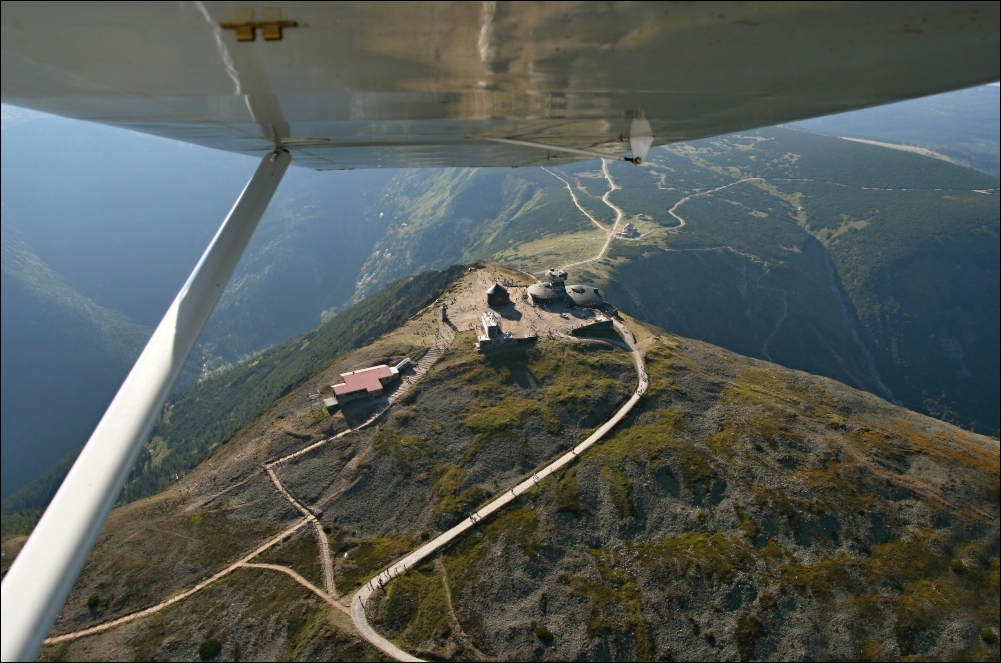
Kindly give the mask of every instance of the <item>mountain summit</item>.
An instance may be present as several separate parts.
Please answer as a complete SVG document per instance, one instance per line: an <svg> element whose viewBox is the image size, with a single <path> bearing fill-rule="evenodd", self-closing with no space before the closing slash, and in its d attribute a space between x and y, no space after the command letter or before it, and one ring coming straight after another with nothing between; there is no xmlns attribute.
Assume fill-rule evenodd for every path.
<svg viewBox="0 0 1001 663"><path fill-rule="evenodd" d="M533 278L489 264L416 278L392 288L393 299L417 306L401 320L391 307L380 318L352 310L229 375L203 382L197 397L205 403L277 396L264 410L209 447L209 457L162 492L114 510L43 651L43 658L192 658L205 646L222 656L353 659L379 656L347 615L352 595L393 562L464 522L472 527L370 596L363 634L423 657L548 659L871 658L911 656L997 658L999 443L836 382L740 355L624 318L620 326L575 336L561 330L585 326L519 296ZM340 372L414 358L416 366L380 398L353 401L331 413L316 402ZM501 326L535 324L535 339L480 352L462 316L487 306L481 279L507 282L513 304L497 311ZM625 405L629 411L617 425L553 475L545 468L587 439ZM179 438L159 435L140 467L152 467L179 453ZM529 484L493 516L476 516L527 478ZM344 335L347 320L356 320L354 349L322 340ZM166 427L186 405L178 401L163 414ZM16 553L18 540L5 540L4 568ZM311 364L321 368L301 375L296 367Z"/></svg>

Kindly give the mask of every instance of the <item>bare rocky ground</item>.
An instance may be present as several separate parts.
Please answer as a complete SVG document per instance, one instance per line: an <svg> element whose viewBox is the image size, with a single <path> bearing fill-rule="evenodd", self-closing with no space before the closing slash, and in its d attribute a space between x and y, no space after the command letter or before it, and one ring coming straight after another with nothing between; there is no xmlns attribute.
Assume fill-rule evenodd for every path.
<svg viewBox="0 0 1001 663"><path fill-rule="evenodd" d="M469 642L487 657L511 660L682 660L950 658L997 659L998 616L998 442L897 407L836 382L767 364L652 329L638 334L645 345L653 388L628 422L557 481L545 481L535 493L444 553L438 569L430 564L391 584L371 614L387 635L398 637L414 651L470 658ZM463 639L438 606L446 577Z"/></svg>
<svg viewBox="0 0 1001 663"><path fill-rule="evenodd" d="M485 357L474 352L473 332L462 332L426 377L378 424L319 447L316 451L274 468L295 498L321 516L336 556L335 579L339 593L344 593L415 542L451 524L501 486L575 442L585 429L598 425L634 387L635 377L626 353L600 345L544 340L540 346L522 347ZM317 410L310 393L326 393L342 371L410 357L417 360L434 341L441 312L431 307L402 328L333 362L275 403L168 492L114 510L50 635L58 635L94 626L151 606L229 566L302 518L278 492L264 471L264 464L360 424L385 405L385 398L351 403L333 415ZM41 658L184 658L208 636L228 644L220 656L307 658L316 656L380 658L380 654L358 638L347 621L296 583L276 572L242 569L212 586L216 600L236 607L214 610L204 628L191 630L188 612L203 612L201 592L156 614L70 643L44 647ZM243 604L233 579L252 573L276 576L267 582L289 585L282 601L306 601L330 624L301 643L302 633L265 627L249 641L242 630L251 604ZM306 526L288 540L255 558L253 562L282 564L321 587L318 548ZM4 541L4 570L24 541Z"/></svg>
<svg viewBox="0 0 1001 663"><path fill-rule="evenodd" d="M418 656L464 659L589 659L994 658L998 657L998 444L828 380L742 357L628 321L647 356L652 389L627 422L565 474L496 516L424 567L394 582L369 608L376 626ZM473 352L472 332L462 332L422 381L373 425L273 468L289 492L321 518L334 556L337 593L342 596L392 560L462 518L472 508L569 446L610 415L637 383L628 354L600 342L548 339L485 356ZM327 365L261 414L168 492L114 510L52 633L79 630L153 605L237 561L302 518L264 473L263 464L366 421L382 402L355 402L333 416L317 411L308 394L326 391L340 372L408 356L417 359L433 343L439 312L429 308L396 331ZM170 608L101 633L43 649L43 660L193 659L207 637L223 642L218 660L349 660L382 658L356 634L347 617L281 572L242 568ZM322 588L317 539L306 526L252 561L285 566ZM4 571L23 542L4 540ZM444 299L469 291L461 280Z"/></svg>
<svg viewBox="0 0 1001 663"><path fill-rule="evenodd" d="M602 345L580 350L564 340L543 340L531 348L517 347L484 357L475 352L472 332L462 332L424 380L400 404L383 425L352 434L281 466L280 478L289 491L321 515L324 524L351 537L371 537L393 532L432 535L451 527L468 511L533 468L575 445L583 432L603 422L635 387L636 378L626 353ZM592 366L601 365L600 379L588 386L585 376L578 388L588 395L575 411L545 388L573 378L573 369ZM361 452L362 463L351 463ZM552 374L543 378L539 374L547 370Z"/></svg>

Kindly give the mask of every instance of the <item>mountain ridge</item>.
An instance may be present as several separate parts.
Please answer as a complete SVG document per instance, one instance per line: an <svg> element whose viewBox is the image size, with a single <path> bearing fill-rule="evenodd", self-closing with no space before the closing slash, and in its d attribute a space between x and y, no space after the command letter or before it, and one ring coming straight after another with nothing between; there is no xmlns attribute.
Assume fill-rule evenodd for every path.
<svg viewBox="0 0 1001 663"><path fill-rule="evenodd" d="M394 580L370 605L370 620L412 652L452 659L473 655L576 659L860 657L919 655L989 659L996 655L997 575L998 443L833 381L739 355L626 318L625 323L644 354L651 388L609 439L444 550L441 557ZM140 658L193 656L201 638L218 638L225 656L262 652L294 659L372 657L339 609L281 571L282 566L321 588L328 558L337 596L347 604L352 590L400 555L473 513L477 506L599 425L630 390L636 372L622 350L552 336L490 354L476 353L471 332L459 331L430 371L374 424L334 438L330 434L365 420L380 404L362 400L335 414L317 414L308 396L340 372L427 348L442 323L440 309L430 305L378 338L319 368L274 402L171 489L114 510L53 631L68 638L44 648L42 658L97 658L123 652ZM245 556L268 540L274 543L257 557L179 604L84 638L69 634L159 602ZM440 298L456 309L483 296L466 285L476 274L456 269ZM308 448L293 461L263 473L260 464ZM512 311L527 316L533 307L519 299ZM20 544L8 538L4 566Z"/></svg>

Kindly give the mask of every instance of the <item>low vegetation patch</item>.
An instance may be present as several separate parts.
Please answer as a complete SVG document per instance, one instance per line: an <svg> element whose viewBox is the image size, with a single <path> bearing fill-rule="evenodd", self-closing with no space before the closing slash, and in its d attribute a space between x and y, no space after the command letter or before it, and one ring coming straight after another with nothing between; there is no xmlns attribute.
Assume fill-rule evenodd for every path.
<svg viewBox="0 0 1001 663"><path fill-rule="evenodd" d="M358 586L363 582L376 575L378 571L387 566L394 560L414 548L418 540L403 534L390 534L383 536L359 540L347 551L348 557L338 561L340 572L336 580L340 592L344 593Z"/></svg>
<svg viewBox="0 0 1001 663"><path fill-rule="evenodd" d="M658 543L652 543L637 547L642 563L651 567L657 575L667 581L674 577L684 577L691 571L698 571L705 578L723 584L731 584L736 573L747 568L753 563L755 555L752 547L736 537L729 538L718 533L714 534L690 533L675 539L666 539Z"/></svg>
<svg viewBox="0 0 1001 663"><path fill-rule="evenodd" d="M377 615L377 624L389 633L398 637L410 647L427 651L442 647L451 634L451 626L447 610L447 600L442 578L425 567L411 571L390 583L378 604Z"/></svg>
<svg viewBox="0 0 1001 663"><path fill-rule="evenodd" d="M463 422L467 430L474 434L474 445L522 427L527 416L533 414L542 418L549 433L556 434L561 430L562 424L549 408L535 401L509 396L493 406L482 401L476 403L473 409L464 415Z"/></svg>
<svg viewBox="0 0 1001 663"><path fill-rule="evenodd" d="M587 621L588 636L594 638L600 637L607 633L612 636L617 648L621 649L624 634L631 634L634 644L633 660L646 661L655 660L655 647L652 626L643 611L642 596L633 574L624 568L614 551L593 550L591 554L601 580L597 582L578 576L569 576L568 581L575 593L589 601L590 611Z"/></svg>
<svg viewBox="0 0 1001 663"><path fill-rule="evenodd" d="M289 567L314 584L319 586L323 583L319 557L319 549L313 529L309 528L302 534L282 544L269 549L257 557L254 561L277 564Z"/></svg>
<svg viewBox="0 0 1001 663"><path fill-rule="evenodd" d="M391 428L383 427L373 439L373 447L377 456L392 455L397 465L397 469L401 475L408 476L412 470L412 462L417 458L423 458L430 462L438 450L435 442L425 440L416 436L403 434Z"/></svg>

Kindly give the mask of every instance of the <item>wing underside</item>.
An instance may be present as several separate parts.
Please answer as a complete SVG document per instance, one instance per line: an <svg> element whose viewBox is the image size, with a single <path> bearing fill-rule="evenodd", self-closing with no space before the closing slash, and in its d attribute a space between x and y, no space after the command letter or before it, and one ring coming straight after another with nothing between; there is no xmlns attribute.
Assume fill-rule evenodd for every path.
<svg viewBox="0 0 1001 663"><path fill-rule="evenodd" d="M285 3L263 6L219 2L103 3L3 3L2 7L2 100L7 103L235 152L263 155L280 143L292 151L294 164L319 169L432 166L524 166L585 157L555 151L559 146L628 155L631 118L643 113L658 145L869 106L992 81L999 77L999 3L471 3ZM520 139L542 147L491 143L485 137Z"/></svg>

